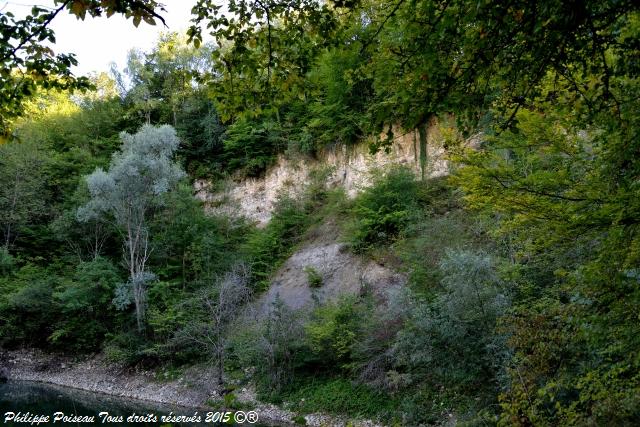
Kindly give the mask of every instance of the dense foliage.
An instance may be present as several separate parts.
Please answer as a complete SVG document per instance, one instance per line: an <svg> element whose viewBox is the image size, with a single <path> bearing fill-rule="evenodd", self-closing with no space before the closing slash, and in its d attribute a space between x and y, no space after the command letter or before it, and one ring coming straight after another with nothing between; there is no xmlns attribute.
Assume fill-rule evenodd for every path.
<svg viewBox="0 0 640 427"><path fill-rule="evenodd" d="M0 345L100 351L119 362L168 366L214 361L221 381L252 381L263 399L282 403L299 412L344 412L404 425L438 424L448 419L482 425L637 425L640 419L639 232L640 9L634 1L379 1L231 1L225 9L209 0L199 0L188 36L165 34L151 52L132 51L125 71L92 77L93 93L52 90L84 86L83 80L64 80L73 57L51 58L39 68L59 75L24 90L19 98L0 97L5 142L0 145L0 230ZM377 171L355 200L325 186L330 171L318 171L303 194L282 194L269 223L262 228L225 215L207 215L192 194L191 179L206 177L222 186L225 178L259 177L279 156L308 157L367 141L374 152L391 146L395 129L417 129L420 164L426 165L427 126L438 126L450 161L450 176L433 179L398 166ZM268 314L240 313L270 285L274 272L325 220L339 225L342 240L356 255L403 271L409 283L382 295L367 292L295 312L277 298ZM56 2L80 16L79 3L91 14L119 12L150 20L155 2L98 3ZM44 11L35 9L30 20L16 22L2 15L0 25L23 35L28 45L36 36L50 39ZM19 69L27 64L9 52L23 45L7 39L2 44L3 61ZM323 276L308 267L304 285L322 293ZM18 83L11 70L3 72L1 91ZM215 36L216 44L202 45L202 23ZM124 304L131 289L140 292L135 305ZM135 5L152 7L145 16Z"/></svg>
<svg viewBox="0 0 640 427"><path fill-rule="evenodd" d="M87 14L93 17L105 15L109 17L116 13L132 19L136 28L143 19L147 24L155 25L157 19L164 23L164 19L157 13L164 10L159 3L154 0L97 1L67 0L54 0L52 9L34 5L29 14L22 18L16 18L12 12L0 12L0 28L2 35L0 42L0 62L2 71L0 75L0 135L5 136L8 132L9 120L23 114L23 104L41 88L48 89L86 89L91 87L90 81L85 77L75 77L71 70L72 65L78 65L74 54L55 54L44 42L55 42L55 34L49 26L59 13L68 12L84 20Z"/></svg>

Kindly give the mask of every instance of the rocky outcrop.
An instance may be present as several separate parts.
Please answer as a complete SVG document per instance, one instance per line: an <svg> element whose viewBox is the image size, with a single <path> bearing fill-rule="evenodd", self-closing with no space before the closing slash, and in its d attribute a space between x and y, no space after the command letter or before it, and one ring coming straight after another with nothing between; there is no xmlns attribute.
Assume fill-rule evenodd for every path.
<svg viewBox="0 0 640 427"><path fill-rule="evenodd" d="M312 171L326 170L326 184L331 187L343 187L348 197L353 197L363 188L369 185L374 170L390 165L405 165L414 170L417 176L432 177L448 174L449 166L443 144L443 137L439 125L434 121L424 129L425 143L421 152L420 132L416 130L406 132L394 127L394 138L387 150L381 150L374 154L370 153L369 145L366 141L353 147L339 146L322 151L315 159L303 158L291 158L283 155L279 156L275 164L267 170L262 178L251 178L236 182L232 181L220 186L204 180L197 180L194 184L196 197L204 201L208 212L219 212L237 216L243 216L255 221L262 226L269 221L275 203L279 194L288 193L294 196L310 183Z"/></svg>
<svg viewBox="0 0 640 427"><path fill-rule="evenodd" d="M275 274L267 291L258 298L258 311L263 314L268 313L277 297L290 308L297 309L335 300L344 295L359 295L368 294L382 300L390 288L402 286L407 282L405 276L372 260L351 253L345 244L339 241L339 227L331 217L315 229L307 236L306 243L293 253ZM310 286L307 270L311 269L321 277L321 285L316 288Z"/></svg>

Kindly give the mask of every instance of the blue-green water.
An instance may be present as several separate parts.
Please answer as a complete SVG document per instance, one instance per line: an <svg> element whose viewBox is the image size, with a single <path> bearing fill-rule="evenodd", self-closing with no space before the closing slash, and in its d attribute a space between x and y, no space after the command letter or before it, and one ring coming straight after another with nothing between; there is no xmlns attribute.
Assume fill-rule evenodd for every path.
<svg viewBox="0 0 640 427"><path fill-rule="evenodd" d="M0 415L2 424L28 426L34 425L89 426L105 425L110 426L140 426L163 425L168 426L211 425L221 425L214 422L215 411L209 412L188 408L153 404L155 403L127 399L73 389L37 383L17 381L0 384ZM193 417L200 416L199 423L187 422L163 422L162 415L171 415ZM247 422L241 425L264 426L260 424ZM102 413L107 412L111 418L106 418ZM137 419L129 418L137 415Z"/></svg>

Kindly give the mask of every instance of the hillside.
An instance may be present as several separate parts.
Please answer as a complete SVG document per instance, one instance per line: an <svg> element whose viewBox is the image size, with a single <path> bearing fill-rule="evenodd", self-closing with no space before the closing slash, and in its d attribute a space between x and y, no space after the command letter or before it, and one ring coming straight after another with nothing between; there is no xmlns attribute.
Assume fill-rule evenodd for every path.
<svg viewBox="0 0 640 427"><path fill-rule="evenodd" d="M638 2L363 0L230 1L224 8L209 0L197 0L187 34L164 33L149 51L131 50L125 68L84 78L70 73L75 59L39 45L56 41L49 22L65 12L82 19L118 13L138 24L161 22L162 5L152 0L100 2L68 0L49 9L33 8L23 20L0 10L2 71L0 80L0 358L31 366L20 375L69 385L77 372L93 368L99 379L77 383L96 390L132 384L146 395L167 393L167 400L219 408L283 411L287 422L344 425L634 426L640 424L640 184L640 11Z"/></svg>

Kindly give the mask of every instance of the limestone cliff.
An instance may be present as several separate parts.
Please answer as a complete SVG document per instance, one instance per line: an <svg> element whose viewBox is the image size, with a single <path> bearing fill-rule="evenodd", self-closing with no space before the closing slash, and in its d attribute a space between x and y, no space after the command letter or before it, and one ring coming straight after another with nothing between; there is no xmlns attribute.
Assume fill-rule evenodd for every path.
<svg viewBox="0 0 640 427"><path fill-rule="evenodd" d="M419 130L404 132L394 127L394 138L389 148L371 155L367 141L352 147L342 146L325 150L317 155L316 159L302 158L291 158L283 155L279 156L275 164L267 170L263 177L227 182L222 191L212 192L213 184L202 179L195 182L196 197L204 201L208 212L223 212L234 215L245 216L263 226L269 221L275 203L279 194L286 193L294 195L302 190L310 181L311 171L327 168L329 172L326 184L331 187L342 186L349 197L353 197L370 183L372 170L394 164L405 165L413 169L418 176L431 177L441 176L448 173L449 165L445 157L441 129L435 120L423 129L422 145Z"/></svg>

